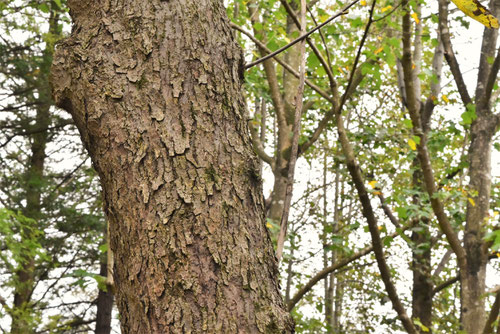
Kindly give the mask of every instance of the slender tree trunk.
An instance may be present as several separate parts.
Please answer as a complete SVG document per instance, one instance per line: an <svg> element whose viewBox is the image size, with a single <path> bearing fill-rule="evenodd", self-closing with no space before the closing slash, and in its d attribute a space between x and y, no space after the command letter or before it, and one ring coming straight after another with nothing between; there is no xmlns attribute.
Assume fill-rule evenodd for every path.
<svg viewBox="0 0 500 334"><path fill-rule="evenodd" d="M38 131L31 136L32 140L30 156L26 173L26 205L23 214L27 217L31 219L36 226L32 226L33 229L43 229L39 222L42 218L41 201L43 190L43 182L46 154L46 147L49 140L50 109L52 102L48 80L53 51L52 46L47 46L43 53L43 61L40 67L40 78L37 83L37 92L38 94L36 114L33 128L44 130ZM23 259L24 263L20 270L16 272L17 279L17 283L14 289L14 298L11 327L11 334L29 334L34 332L36 325L33 318L35 315L31 303L31 298L35 284L35 259L31 256L27 256ZM58 32L58 15L52 12L49 22L49 30L55 37ZM22 237L30 240L34 237L29 233L23 234Z"/></svg>
<svg viewBox="0 0 500 334"><path fill-rule="evenodd" d="M100 176L110 228L111 248L115 257L114 277L123 333L292 333L293 329L291 318L284 308L277 282L276 260L265 225L259 163L251 148L241 88L243 61L241 51L234 41L222 1L194 0L166 1L135 1L129 0L96 2L87 0L69 2L74 23L71 37L59 46L53 69L54 95L58 104L71 113Z"/></svg>
<svg viewBox="0 0 500 334"><path fill-rule="evenodd" d="M496 79L499 70L494 71L488 59L495 56L496 46L498 38L498 29L484 29L477 83L475 94L476 100L476 118L471 125L471 142L469 148L469 196L472 200L468 202L464 235L464 246L466 254L466 270L462 270L460 274L461 279L462 311L464 329L469 334L478 334L482 332L486 322L486 316L484 299L488 248L483 238L485 233L485 226L489 216L491 189L491 149L494 135L500 123L499 117L492 114L490 100L493 84L489 85L490 77ZM498 16L500 12L500 4L496 1L490 1L490 7L494 15Z"/></svg>
<svg viewBox="0 0 500 334"><path fill-rule="evenodd" d="M113 301L114 299L111 287L108 285L106 292L100 289L98 294L97 303L96 321L95 334L107 334L111 333L111 325L112 317ZM105 259L101 259L100 268L100 275L107 278L108 270L107 261Z"/></svg>
<svg viewBox="0 0 500 334"><path fill-rule="evenodd" d="M328 170L327 151L328 153L327 137L323 149L323 211L322 215L323 223L322 239L323 245L323 269L327 268L330 264L330 257L333 256L334 251L329 248L329 241L328 237L334 232L328 231L328 215L327 184ZM327 333L333 333L332 323L333 311L333 273L325 277L324 282L325 317L325 321L327 330ZM327 136L325 132L325 137Z"/></svg>
<svg viewBox="0 0 500 334"><path fill-rule="evenodd" d="M462 319L465 331L469 334L478 334L483 330L486 319L484 300L486 273L486 268L488 260L488 250L483 239L484 235L484 222L487 217L490 204L491 176L491 148L495 122L488 121L488 117L481 117L473 123L471 129L471 143L469 151L469 174L470 180L469 189L470 193L477 193L477 196L470 195L475 205L469 202L466 217L466 225L464 239L464 246L467 256L467 270L460 273L461 281L462 309Z"/></svg>
<svg viewBox="0 0 500 334"><path fill-rule="evenodd" d="M267 216L275 222L281 222L286 194L288 171L291 156L292 138L295 108L295 97L297 93L299 85L299 79L294 76L287 71L283 69L283 94L281 100L284 106L281 116L279 114L278 127L278 149L276 153L276 164L274 172L274 182L270 209ZM297 71L300 65L300 45L298 44L287 50L284 56L284 61ZM286 30L290 40L299 31L291 17L287 16L287 22ZM298 1L292 0L291 7L297 11L300 7Z"/></svg>

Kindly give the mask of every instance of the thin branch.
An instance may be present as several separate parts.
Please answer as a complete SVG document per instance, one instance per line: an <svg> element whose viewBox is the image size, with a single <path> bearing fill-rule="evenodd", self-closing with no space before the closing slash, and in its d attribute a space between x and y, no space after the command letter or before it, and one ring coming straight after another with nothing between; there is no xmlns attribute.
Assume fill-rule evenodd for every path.
<svg viewBox="0 0 500 334"><path fill-rule="evenodd" d="M458 62L456 58L452 47L448 25L448 0L439 0L439 29L441 36L441 40L443 44L444 50L444 55L452 73L460 95L463 103L466 106L472 102L462 75Z"/></svg>
<svg viewBox="0 0 500 334"><path fill-rule="evenodd" d="M330 17L330 18L320 25L312 29L308 32L281 48L257 60L246 65L244 69L248 69L268 59L272 58L294 45L303 40L319 29L326 25L339 16L347 14L347 10L361 0L355 0L350 3L338 12Z"/></svg>
<svg viewBox="0 0 500 334"><path fill-rule="evenodd" d="M291 311L296 305L304 296L307 293L320 281L326 277L333 272L337 271L338 269L342 268L351 263L370 253L374 250L373 246L367 246L354 254L347 258L343 259L329 267L325 268L313 276L290 300L287 304L288 311ZM384 238L392 238L397 237L401 233L395 232L390 235ZM404 231L410 228L409 226L402 229Z"/></svg>
<svg viewBox="0 0 500 334"><path fill-rule="evenodd" d="M448 249L446 253L443 256L443 257L433 273L432 274L433 278L434 277L440 276L439 275L445 267L451 257L451 256L453 252L451 249Z"/></svg>
<svg viewBox="0 0 500 334"><path fill-rule="evenodd" d="M378 197L380 201L382 209L393 225L397 228L401 228L401 225L399 221L394 215L392 211L388 206L386 203L386 200L382 193L379 191Z"/></svg>
<svg viewBox="0 0 500 334"><path fill-rule="evenodd" d="M451 285L459 281L460 279L460 275L457 275L457 276L450 279L440 284L433 289L432 294L434 295L450 286Z"/></svg>
<svg viewBox="0 0 500 334"><path fill-rule="evenodd" d="M353 70L352 70L348 85L342 99L337 115L337 127L339 138L345 158L347 168L351 176L358 194L362 207L362 211L363 215L367 221L372 241L374 251L381 277L390 300L396 312L406 331L411 334L416 334L418 333L412 321L408 315L399 297L395 287L391 279L391 273L384 256L383 245L378 228L378 224L364 181L363 175L352 146L348 138L343 119L341 109L346 100L346 94L352 82L355 69L359 60L360 54L368 33L370 27L373 21L372 21L376 0L374 0L371 7L369 19L356 56Z"/></svg>
<svg viewBox="0 0 500 334"><path fill-rule="evenodd" d="M500 49L499 47L497 54L493 63L486 83L486 87L484 92L484 96L481 100L483 101L483 106L481 107L486 107L490 102L491 96L493 91L494 85L497 79L497 77L500 67Z"/></svg>
<svg viewBox="0 0 500 334"><path fill-rule="evenodd" d="M493 332L494 328L494 323L496 322L500 322L498 318L499 313L500 309L500 291L499 289L496 293L494 304L493 304L489 315L483 331L483 334L490 334Z"/></svg>
<svg viewBox="0 0 500 334"><path fill-rule="evenodd" d="M337 84L334 78L334 76L331 68L331 64L325 60L323 56L319 50L310 38L306 37L306 41L313 51L319 60L327 75L329 79L330 84L332 91L337 92ZM300 23L292 8L286 0L281 0L281 2L288 14L292 19L297 27L300 29ZM329 50L328 49L325 43L325 50ZM322 36L321 30L319 30L320 35Z"/></svg>
<svg viewBox="0 0 500 334"><path fill-rule="evenodd" d="M230 23L230 26L234 29L239 31L244 34L252 40L260 49L269 54L273 52L267 48L264 44L253 36L253 35L237 25L233 23ZM334 104L335 102L330 95L309 80L305 78L305 83L312 89L331 103ZM272 58L277 62L293 75L297 78L300 78L300 74L296 71L288 64L278 57Z"/></svg>
<svg viewBox="0 0 500 334"><path fill-rule="evenodd" d="M322 120L319 122L317 127L307 141L300 145L299 150L299 155L307 151L307 149L315 143L323 131L327 126L330 121L332 120L335 115L336 111L335 106L337 104L333 104L332 109L326 112ZM347 92L347 98L351 97L355 90L359 85L364 77L362 73L361 67L356 69L350 88ZM369 59L366 63L371 63L374 61Z"/></svg>
<svg viewBox="0 0 500 334"><path fill-rule="evenodd" d="M270 166L273 171L274 169L275 163L274 159L265 152L263 145L259 137L259 134L257 129L254 124L252 124L253 120L249 120L249 126L251 135L252 145L254 150L260 158Z"/></svg>

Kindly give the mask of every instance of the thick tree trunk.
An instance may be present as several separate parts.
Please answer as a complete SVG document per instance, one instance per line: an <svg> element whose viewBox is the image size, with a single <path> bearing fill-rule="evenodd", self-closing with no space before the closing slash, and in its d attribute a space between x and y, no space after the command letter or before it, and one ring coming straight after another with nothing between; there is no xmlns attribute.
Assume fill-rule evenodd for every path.
<svg viewBox="0 0 500 334"><path fill-rule="evenodd" d="M234 41L222 1L194 0L164 1L78 1L69 1L74 24L72 36L59 46L53 69L54 95L58 104L71 112L101 179L110 227L111 248L115 257L114 277L123 333L292 333L293 325L284 307L278 287L276 259L265 227L259 163L251 148L241 88L243 61L241 51Z"/></svg>

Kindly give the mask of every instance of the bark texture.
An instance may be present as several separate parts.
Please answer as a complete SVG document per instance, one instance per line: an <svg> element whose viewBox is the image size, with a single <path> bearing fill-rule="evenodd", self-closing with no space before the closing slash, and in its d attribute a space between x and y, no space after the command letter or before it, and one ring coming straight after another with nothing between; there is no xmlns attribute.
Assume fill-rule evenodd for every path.
<svg viewBox="0 0 500 334"><path fill-rule="evenodd" d="M259 163L251 148L241 88L242 54L233 39L222 1L194 0L164 1L74 1L69 1L74 25L71 37L59 46L53 66L53 81L55 101L72 114L101 179L110 227L110 241L115 260L114 277L123 333L292 333L293 325L283 306L278 286L276 261L265 226Z"/></svg>

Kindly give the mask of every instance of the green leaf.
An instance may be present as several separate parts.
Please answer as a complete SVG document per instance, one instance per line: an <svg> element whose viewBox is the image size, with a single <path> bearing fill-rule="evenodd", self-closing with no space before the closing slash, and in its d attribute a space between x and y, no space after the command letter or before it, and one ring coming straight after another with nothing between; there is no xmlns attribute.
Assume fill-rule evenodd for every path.
<svg viewBox="0 0 500 334"><path fill-rule="evenodd" d="M422 331L424 332L428 332L430 331L429 328L422 324L420 320L418 318L414 318L413 321L415 325L419 326Z"/></svg>

